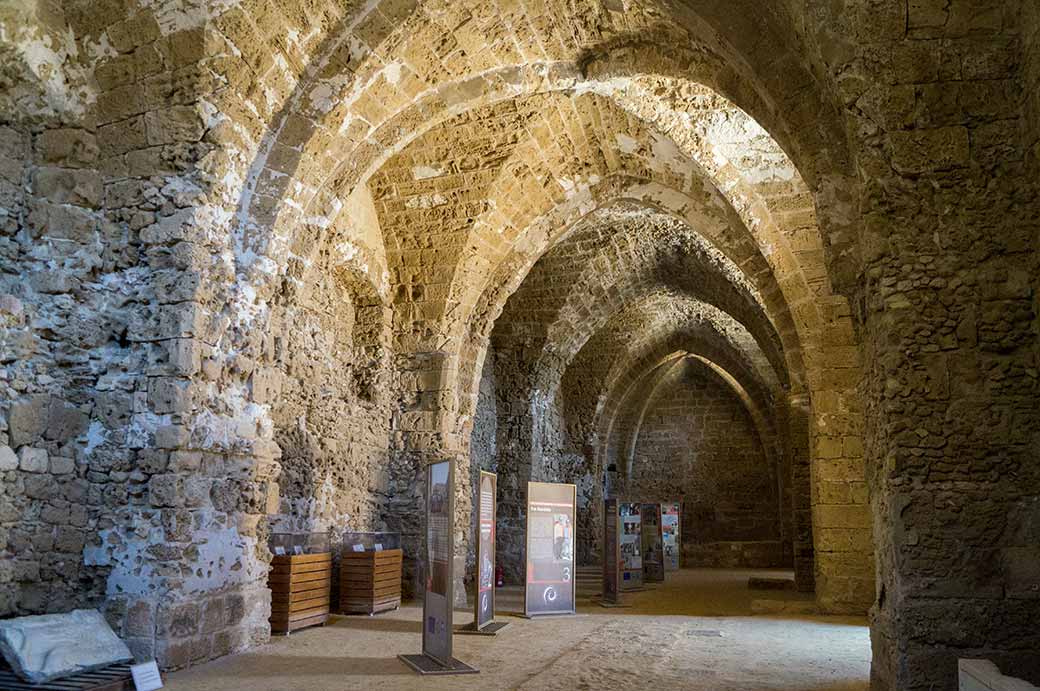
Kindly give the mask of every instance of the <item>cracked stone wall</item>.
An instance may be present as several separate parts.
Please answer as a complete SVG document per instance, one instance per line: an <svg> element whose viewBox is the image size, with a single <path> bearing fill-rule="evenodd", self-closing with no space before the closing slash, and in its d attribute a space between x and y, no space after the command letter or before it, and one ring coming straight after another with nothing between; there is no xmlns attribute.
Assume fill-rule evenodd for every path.
<svg viewBox="0 0 1040 691"><path fill-rule="evenodd" d="M1035 3L1011 0L659 3L518 3L442 2L38 0L0 6L0 616L77 605L101 605L137 654L176 668L266 641L268 526L386 526L404 531L411 554L419 550L422 465L434 459L458 459L458 558L469 552L471 472L484 462L518 470L502 485L512 501L532 469L581 480L594 509L615 414L648 373L673 353L696 354L739 383L752 419L772 420L782 473L780 539L790 543L801 587L813 587L824 610L861 612L873 600L874 684L879 688L950 688L957 655L981 655L1036 683L1037 496L1038 218L1038 18ZM483 370L494 369L494 426L481 410ZM654 210L645 233L613 213L625 206ZM582 240L534 268L571 235Z"/></svg>
<svg viewBox="0 0 1040 691"><path fill-rule="evenodd" d="M635 418L629 472L620 495L639 501L683 501L682 532L682 553L684 566L715 567L776 567L784 564L781 541L778 469L767 456L753 422L743 403L713 371L700 361L684 358L671 367L640 407L628 413ZM619 434L619 441L631 438Z"/></svg>

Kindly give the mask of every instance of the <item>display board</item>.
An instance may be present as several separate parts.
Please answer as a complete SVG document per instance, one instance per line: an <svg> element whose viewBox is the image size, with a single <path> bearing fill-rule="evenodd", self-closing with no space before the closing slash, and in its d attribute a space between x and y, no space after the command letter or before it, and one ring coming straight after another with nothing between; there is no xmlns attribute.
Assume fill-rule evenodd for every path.
<svg viewBox="0 0 1040 691"><path fill-rule="evenodd" d="M619 504L620 526L619 551L621 562L621 582L620 589L625 590L641 587L643 583L643 573L641 539L641 525L640 504L623 502Z"/></svg>
<svg viewBox="0 0 1040 691"><path fill-rule="evenodd" d="M602 600L607 603L618 603L620 599L620 571L621 561L620 557L619 530L620 524L618 502L616 498L607 498L604 504L603 574L602 595Z"/></svg>
<svg viewBox="0 0 1040 691"><path fill-rule="evenodd" d="M645 582L659 582L664 581L664 556L661 526L661 517L660 504L654 503L643 503L641 507L642 517L642 538L644 578Z"/></svg>
<svg viewBox="0 0 1040 691"><path fill-rule="evenodd" d="M452 658L454 587L454 463L450 461L428 464L426 471L426 526L425 585L422 626L422 654L398 655L400 659L420 674L461 674L478 673L477 669Z"/></svg>
<svg viewBox="0 0 1040 691"><path fill-rule="evenodd" d="M477 558L478 580L477 592L475 600L475 623L478 631L494 620L495 604L494 582L495 578L495 539L497 474L480 471L478 499L479 505Z"/></svg>
<svg viewBox="0 0 1040 691"><path fill-rule="evenodd" d="M575 519L576 486L571 484L528 482L526 554L527 558L525 597L525 616L575 613Z"/></svg>
<svg viewBox="0 0 1040 691"><path fill-rule="evenodd" d="M427 466L427 533L426 537L427 559L426 588L423 611L423 653L444 665L450 664L452 659L453 569L454 464L448 461Z"/></svg>
<svg viewBox="0 0 1040 691"><path fill-rule="evenodd" d="M669 502L661 505L662 509L661 523L662 529L662 537L664 549L664 565L666 571L677 571L680 567L681 531L681 502Z"/></svg>

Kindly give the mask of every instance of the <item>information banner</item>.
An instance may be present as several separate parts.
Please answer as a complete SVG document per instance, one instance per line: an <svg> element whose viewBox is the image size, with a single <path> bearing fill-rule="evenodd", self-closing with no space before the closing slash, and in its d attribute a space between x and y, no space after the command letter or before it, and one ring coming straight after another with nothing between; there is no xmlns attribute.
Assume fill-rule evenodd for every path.
<svg viewBox="0 0 1040 691"><path fill-rule="evenodd" d="M664 563L666 571L675 571L680 568L681 528L680 518L681 514L681 502L669 502L661 505L662 509L661 523L662 527L662 536L664 548Z"/></svg>
<svg viewBox="0 0 1040 691"><path fill-rule="evenodd" d="M625 590L641 587L643 583L643 573L641 543L641 524L640 505L636 503L624 503L619 503L620 525L619 551L621 562L622 579L620 589Z"/></svg>
<svg viewBox="0 0 1040 691"><path fill-rule="evenodd" d="M526 558L525 616L533 616L551 614L573 614L575 610L575 517L576 487L572 484L528 482Z"/></svg>
<svg viewBox="0 0 1040 691"><path fill-rule="evenodd" d="M454 597L453 592L454 532L453 528L454 478L454 464L450 461L427 465L427 485L426 584L423 611L423 653L445 666L452 666L452 621Z"/></svg>
<svg viewBox="0 0 1040 691"><path fill-rule="evenodd" d="M478 578L477 596L475 600L475 623L478 630L494 620L495 609L495 593L494 586L496 561L495 554L496 496L497 474L481 471L479 483L479 536L477 550Z"/></svg>
<svg viewBox="0 0 1040 691"><path fill-rule="evenodd" d="M620 523L618 502L616 498L605 499L604 510L603 572L602 596L603 602L618 603L620 595L620 561L619 529Z"/></svg>
<svg viewBox="0 0 1040 691"><path fill-rule="evenodd" d="M664 581L664 556L661 523L660 505L655 503L644 503L641 508L642 512L642 539L644 576L645 582L659 582Z"/></svg>

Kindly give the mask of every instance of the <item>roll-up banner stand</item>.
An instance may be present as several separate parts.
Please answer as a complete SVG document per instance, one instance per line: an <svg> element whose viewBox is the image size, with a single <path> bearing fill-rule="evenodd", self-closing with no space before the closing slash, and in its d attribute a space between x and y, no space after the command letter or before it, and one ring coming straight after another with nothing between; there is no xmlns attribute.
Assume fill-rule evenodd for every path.
<svg viewBox="0 0 1040 691"><path fill-rule="evenodd" d="M619 505L620 527L619 549L621 561L621 580L620 589L624 591L641 589L643 584L642 545L642 537L640 503L622 502Z"/></svg>
<svg viewBox="0 0 1040 691"><path fill-rule="evenodd" d="M467 634L496 635L498 631L507 626L507 622L494 622L495 606L495 568L496 562L495 545L497 474L481 471L478 481L478 509L477 572L477 584L474 608L474 621L458 629L456 633Z"/></svg>
<svg viewBox="0 0 1040 691"><path fill-rule="evenodd" d="M680 567L681 531L681 502L669 502L662 504L662 535L664 547L664 562L666 571L677 571Z"/></svg>
<svg viewBox="0 0 1040 691"><path fill-rule="evenodd" d="M530 617L549 615L575 614L575 518L576 486L571 484L528 482L526 547L525 616Z"/></svg>
<svg viewBox="0 0 1040 691"><path fill-rule="evenodd" d="M399 655L399 658L420 674L458 674L477 673L477 669L452 657L452 622L454 598L454 464L451 460L427 465L426 504L426 534L425 587L422 628L422 655Z"/></svg>
<svg viewBox="0 0 1040 691"><path fill-rule="evenodd" d="M643 503L641 507L642 515L642 537L644 578L645 582L663 582L665 572L663 542L661 528L661 515L660 504L654 503Z"/></svg>
<svg viewBox="0 0 1040 691"><path fill-rule="evenodd" d="M604 503L603 569L602 593L599 603L604 607L624 607L621 601L621 575L620 532L621 524L619 510L619 501L615 498L607 498Z"/></svg>

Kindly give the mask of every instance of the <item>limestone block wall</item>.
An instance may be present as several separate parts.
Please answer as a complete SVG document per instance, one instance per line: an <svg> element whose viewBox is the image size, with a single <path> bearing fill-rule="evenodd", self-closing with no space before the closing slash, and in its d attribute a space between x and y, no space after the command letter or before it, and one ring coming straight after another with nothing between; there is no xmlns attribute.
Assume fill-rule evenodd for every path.
<svg viewBox="0 0 1040 691"><path fill-rule="evenodd" d="M860 305L864 352L865 448L878 579L872 626L875 686L904 689L952 688L957 656L991 658L1031 681L1040 680L1035 626L1039 601L1031 594L1036 572L1037 413L1035 280L1037 220L1035 183L1028 164L1027 86L1033 78L1024 59L1030 52L1032 3L1004 2L960 3L897 2L871 17L823 12L818 17L823 56L848 107L863 189L862 280L851 303Z"/></svg>
<svg viewBox="0 0 1040 691"><path fill-rule="evenodd" d="M649 400L636 434L630 477L624 488L624 496L651 501L679 500L683 502L682 532L684 566L773 567L782 565L778 477L775 459L768 458L746 408L725 383L699 361L688 359L667 374Z"/></svg>

